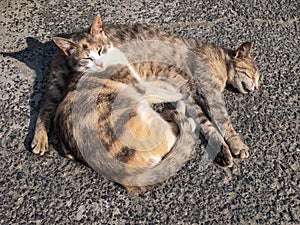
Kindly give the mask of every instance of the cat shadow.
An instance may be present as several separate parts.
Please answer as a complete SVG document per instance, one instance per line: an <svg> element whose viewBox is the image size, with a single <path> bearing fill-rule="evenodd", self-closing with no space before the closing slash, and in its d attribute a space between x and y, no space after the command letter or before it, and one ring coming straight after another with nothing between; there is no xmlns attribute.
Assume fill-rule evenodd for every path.
<svg viewBox="0 0 300 225"><path fill-rule="evenodd" d="M236 94L240 94L240 92L230 84L227 84L226 86L226 90L228 90L228 91Z"/></svg>
<svg viewBox="0 0 300 225"><path fill-rule="evenodd" d="M16 52L0 52L4 57L12 57L25 64L34 71L36 75L30 97L30 120L28 128L28 133L25 138L24 142L23 142L27 150L31 151L30 144L32 140L34 135L35 125L37 118L41 99L43 90L46 82L50 73L51 63L54 53L58 49L53 41L48 41L44 43L41 42L35 38L31 37L26 37L27 48ZM55 36L68 38L71 34L59 34Z"/></svg>

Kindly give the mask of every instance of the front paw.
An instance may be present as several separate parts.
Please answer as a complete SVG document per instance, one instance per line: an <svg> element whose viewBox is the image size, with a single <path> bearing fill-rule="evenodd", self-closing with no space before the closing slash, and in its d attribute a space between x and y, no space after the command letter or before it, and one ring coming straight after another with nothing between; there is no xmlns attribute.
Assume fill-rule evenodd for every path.
<svg viewBox="0 0 300 225"><path fill-rule="evenodd" d="M229 144L232 155L236 158L242 158L240 159L248 158L249 156L249 147L242 142L242 140L238 139L240 140L233 141L229 143L231 144Z"/></svg>
<svg viewBox="0 0 300 225"><path fill-rule="evenodd" d="M43 131L36 131L35 135L34 136L33 140L31 144L32 152L39 155L44 155L45 152L48 151L48 139L47 132L42 130Z"/></svg>

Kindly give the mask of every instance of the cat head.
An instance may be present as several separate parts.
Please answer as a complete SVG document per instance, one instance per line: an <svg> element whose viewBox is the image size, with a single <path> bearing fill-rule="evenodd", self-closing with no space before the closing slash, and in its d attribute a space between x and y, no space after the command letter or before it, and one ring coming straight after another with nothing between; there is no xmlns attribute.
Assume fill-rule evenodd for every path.
<svg viewBox="0 0 300 225"><path fill-rule="evenodd" d="M248 92L252 92L259 89L259 85L258 83L260 75L254 58L250 55L250 52L252 47L252 43L248 42L244 42L246 43L241 44L237 49L232 52L231 61L232 61L231 65L234 65L229 68L229 78L228 83L229 83L239 90L240 92L244 94Z"/></svg>
<svg viewBox="0 0 300 225"><path fill-rule="evenodd" d="M101 19L99 15L97 15L94 20L89 33L79 33L74 35L69 39L58 37L54 37L53 40L58 47L63 51L72 69L78 72L98 72L103 70L106 68L105 61L106 54L110 52L113 47L104 32L102 23Z"/></svg>

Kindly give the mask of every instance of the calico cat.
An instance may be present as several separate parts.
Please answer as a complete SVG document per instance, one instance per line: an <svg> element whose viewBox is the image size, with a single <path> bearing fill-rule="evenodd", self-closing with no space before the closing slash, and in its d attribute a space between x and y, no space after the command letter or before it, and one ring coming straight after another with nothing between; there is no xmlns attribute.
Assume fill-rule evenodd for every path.
<svg viewBox="0 0 300 225"><path fill-rule="evenodd" d="M60 38L54 38L54 42L62 49L63 55L58 53L53 64L52 72L44 96L36 128L36 135L33 142L33 152L39 154L44 154L47 147L45 140L47 138L46 133L50 123L49 119L55 114L54 123L67 157L75 157L85 162L85 159L77 146L83 137L78 138L72 132L74 124L72 120L72 108L74 108L74 97L78 91L78 81L84 74L88 74L93 84L97 83L96 92L92 93L95 88L91 87L83 93L88 93L99 98L97 107L93 108L95 114L93 118L85 118L85 114L79 119L85 121L100 117L104 117L103 121L99 120L97 125L101 128L98 133L106 148L101 151L107 151L121 162L138 167L153 166L159 163L164 156L172 149L177 158L181 156L186 160L189 152L193 149L194 139L193 131L195 126L190 118L185 118L182 103L177 111L164 112L160 115L150 108L149 103L158 103L162 101L177 101L182 99L182 95L168 84L137 81L132 87L128 86L132 78L140 79L133 69L129 70L125 67L121 72L125 74L119 82L113 78L105 79L105 75L93 77L93 73L101 72L114 65L128 63L123 60L124 56L120 55L111 45L97 45L97 38L92 25L91 34L75 34L71 40ZM114 137L113 132L114 127L110 126L112 118L104 116L112 103L112 96L130 88L134 91L123 99L126 103L135 107L129 114L133 114L123 126L128 129L122 132L121 137ZM149 179L139 170L138 176L134 176L134 185L143 184ZM141 95L142 102L136 97L140 94L134 90L137 86L145 92ZM58 107L56 111L52 105L56 104L54 98L58 99ZM173 159L169 156L169 160L165 159L164 164ZM122 111L118 117L125 117ZM131 72L135 75L131 77L127 74ZM99 84L104 86L99 92ZM138 139L143 139L142 143L138 143ZM108 163L109 159L101 159ZM127 177L126 184L131 181ZM157 86L163 85L163 89ZM121 177L123 183L126 181ZM82 58L77 58L78 54Z"/></svg>
<svg viewBox="0 0 300 225"><path fill-rule="evenodd" d="M160 93L171 87L170 95L184 93L186 101L196 109L196 117L192 118L197 122L200 131L216 150L215 161L224 166L231 166L233 162L233 157L248 158L248 148L243 142L232 126L221 95L227 83L231 84L244 94L258 89L259 74L255 61L250 55L251 43L247 42L243 44L236 50L225 49L215 45L202 43L197 40L187 40L167 34L156 28L138 24L130 25L107 26L104 33L101 19L98 15L91 26L90 33L84 32L75 35L70 39L54 38L54 41L62 51L57 53L54 59L51 72L41 104L40 112L37 120L35 135L32 143L33 153L42 155L48 150L48 134L51 122L55 116L54 122L62 143L67 150L66 155L72 155L83 161L82 153L78 149L77 142L84 142L74 131L70 115L72 110L80 79L87 74L95 74L101 77L102 81L96 80L103 88L97 92L90 92L84 87L82 93L97 95L97 109L92 115L103 119L96 120L99 135L107 150L111 148L116 139L112 134L111 120L109 114L116 97L123 90L116 88L115 84L121 84L130 89L134 90L135 95L142 95L152 88ZM181 149L184 158L184 152L190 152L194 143L193 130L193 122L186 116L182 106L164 111L160 114L154 111L150 104L162 102L178 102L182 105L183 96L171 99L164 95L164 100L153 100L147 101L140 105L133 97L128 100L135 106L130 118L124 123L128 129L134 130L137 135L145 135L149 127L145 122L149 116L160 119L167 134L164 139L168 144L161 142L164 150L159 152L157 160L151 159L145 154L132 148L125 148L121 145L110 150L119 161L130 164L148 166L154 162L155 167L141 176L131 177L129 184L135 186L145 184L147 180L164 176L170 169L161 170L166 166L172 167L176 164L171 160L177 150ZM125 65L122 54L114 54L115 49L119 52L127 53ZM168 43L153 47L153 41ZM198 57L205 65L197 65ZM125 128L121 133L128 139ZM123 64L119 69L113 68Z"/></svg>

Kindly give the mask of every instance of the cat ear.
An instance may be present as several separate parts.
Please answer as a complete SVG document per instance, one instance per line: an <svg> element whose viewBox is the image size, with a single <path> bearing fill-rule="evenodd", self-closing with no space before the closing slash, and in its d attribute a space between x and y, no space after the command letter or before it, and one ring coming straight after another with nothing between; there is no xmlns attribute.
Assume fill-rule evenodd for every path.
<svg viewBox="0 0 300 225"><path fill-rule="evenodd" d="M58 47L68 56L70 56L71 52L71 50L77 47L76 43L75 43L72 41L71 40L59 37L54 37L53 40Z"/></svg>
<svg viewBox="0 0 300 225"><path fill-rule="evenodd" d="M245 58L250 57L250 52L252 47L252 43L250 42L246 42L242 44L237 48L239 49L235 50L234 54L234 58Z"/></svg>
<svg viewBox="0 0 300 225"><path fill-rule="evenodd" d="M92 25L90 30L90 34L94 37L100 35L104 35L103 27L101 18L99 14L95 17L95 18Z"/></svg>

